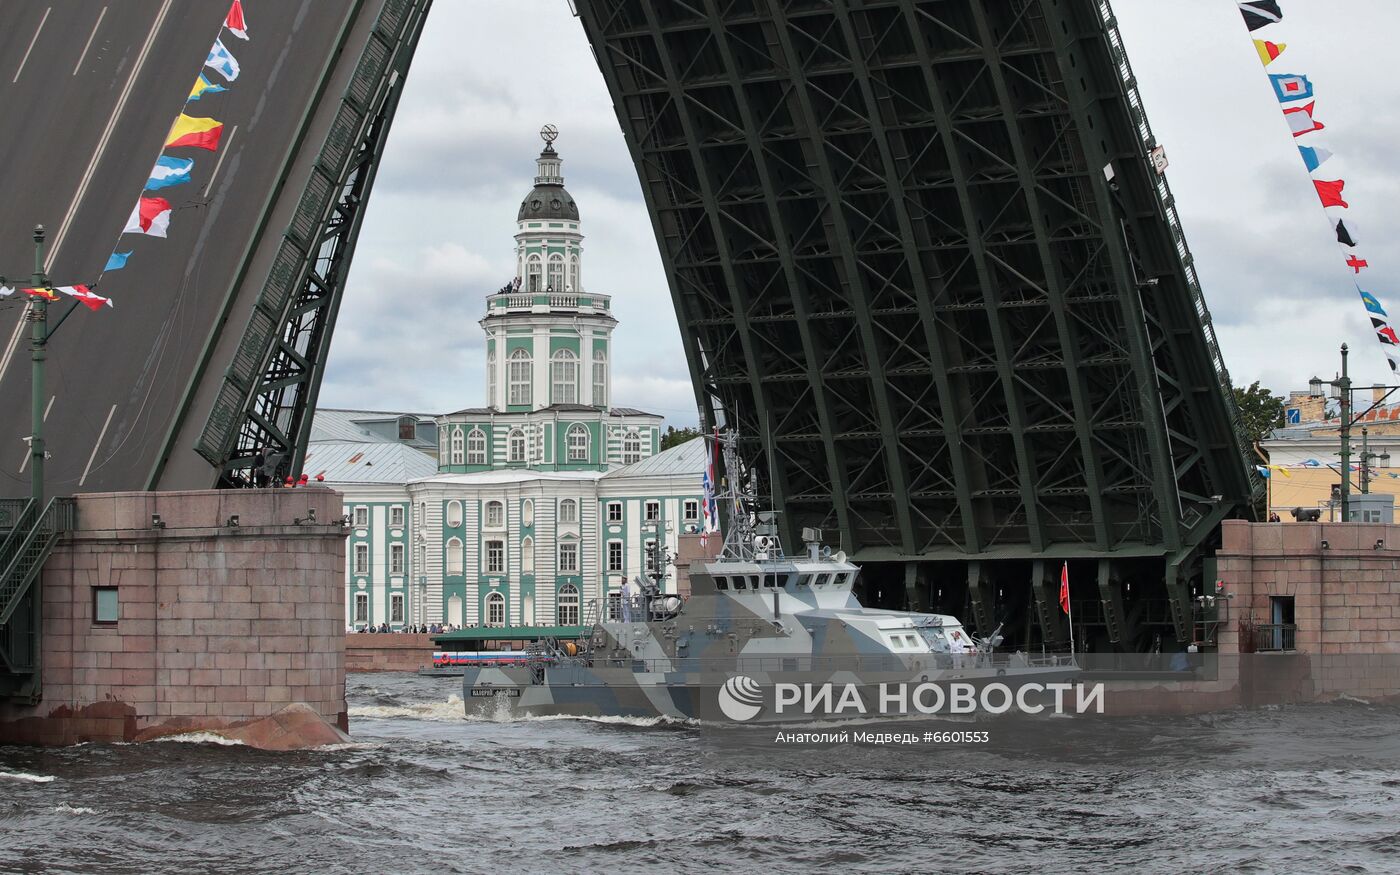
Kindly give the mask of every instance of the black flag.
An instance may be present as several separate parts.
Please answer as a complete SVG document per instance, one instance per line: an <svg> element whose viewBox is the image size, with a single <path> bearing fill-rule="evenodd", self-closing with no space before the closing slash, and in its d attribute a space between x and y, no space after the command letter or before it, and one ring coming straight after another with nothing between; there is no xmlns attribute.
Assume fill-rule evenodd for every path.
<svg viewBox="0 0 1400 875"><path fill-rule="evenodd" d="M1251 32L1282 20L1283 14L1276 0L1252 0L1252 2L1238 2L1241 12L1248 28Z"/></svg>
<svg viewBox="0 0 1400 875"><path fill-rule="evenodd" d="M1357 239L1357 230L1355 225L1350 219L1334 219L1334 223L1338 242L1343 245L1355 248L1358 244Z"/></svg>

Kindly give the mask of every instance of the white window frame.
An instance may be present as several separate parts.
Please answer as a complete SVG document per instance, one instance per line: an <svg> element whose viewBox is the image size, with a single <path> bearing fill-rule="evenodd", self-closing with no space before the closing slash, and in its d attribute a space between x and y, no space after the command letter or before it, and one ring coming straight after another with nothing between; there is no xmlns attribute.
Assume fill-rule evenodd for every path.
<svg viewBox="0 0 1400 875"><path fill-rule="evenodd" d="M661 519L661 506L659 501L649 500L644 503L644 513L643 522L659 522Z"/></svg>
<svg viewBox="0 0 1400 875"><path fill-rule="evenodd" d="M577 574L579 570L579 544L575 541L561 541L558 546L558 573L563 574Z"/></svg>
<svg viewBox="0 0 1400 875"><path fill-rule="evenodd" d="M534 503L533 499L527 499L522 503L521 520L522 527L533 527L534 523Z"/></svg>
<svg viewBox="0 0 1400 875"><path fill-rule="evenodd" d="M369 570L369 544L365 543L358 543L354 545L354 567L353 574L360 575L368 574Z"/></svg>
<svg viewBox="0 0 1400 875"><path fill-rule="evenodd" d="M511 431L508 437L508 462L513 463L523 463L527 461L526 444L526 439L524 431L518 428Z"/></svg>
<svg viewBox="0 0 1400 875"><path fill-rule="evenodd" d="M694 523L700 521L700 502L696 499L685 499L683 503L683 522Z"/></svg>
<svg viewBox="0 0 1400 875"><path fill-rule="evenodd" d="M495 403L494 391L497 378L497 359L494 345L488 350L487 363L487 378L488 382L487 391L487 407L494 407Z"/></svg>
<svg viewBox="0 0 1400 875"><path fill-rule="evenodd" d="M642 549L645 569L647 573L654 573L657 569L657 552L656 548L657 542L655 539L648 539L643 542Z"/></svg>
<svg viewBox="0 0 1400 875"><path fill-rule="evenodd" d="M599 407L607 407L607 353L602 349L595 349L593 357L593 370L592 374L593 390L593 405Z"/></svg>
<svg viewBox="0 0 1400 875"><path fill-rule="evenodd" d="M607 521L610 523L622 523L624 518L623 503L614 501L607 504Z"/></svg>
<svg viewBox="0 0 1400 875"><path fill-rule="evenodd" d="M566 433L567 458L569 462L587 462L589 458L590 436L588 429L581 423L575 423L569 427ZM575 435L580 436L580 440L575 441Z"/></svg>
<svg viewBox="0 0 1400 875"><path fill-rule="evenodd" d="M505 626L505 597L500 591L492 591L486 595L485 626L492 628L500 628Z"/></svg>
<svg viewBox="0 0 1400 875"><path fill-rule="evenodd" d="M538 292L543 290L543 261L537 253L528 255L526 262L526 292Z"/></svg>
<svg viewBox="0 0 1400 875"><path fill-rule="evenodd" d="M577 626L580 622L580 595L577 587L572 584L565 584L559 588L557 601L556 614L557 626Z"/></svg>
<svg viewBox="0 0 1400 875"><path fill-rule="evenodd" d="M354 528L367 528L369 523L369 511L368 507L362 506L356 506L353 513L354 517Z"/></svg>
<svg viewBox="0 0 1400 875"><path fill-rule="evenodd" d="M483 551L485 559L485 573L493 575L505 575L505 540L492 538L485 541Z"/></svg>
<svg viewBox="0 0 1400 875"><path fill-rule="evenodd" d="M389 526L395 528L403 528L405 524L405 509L401 506L391 506L389 510Z"/></svg>
<svg viewBox="0 0 1400 875"><path fill-rule="evenodd" d="M622 444L622 464L627 465L641 461L642 455L641 436L635 430L627 432L624 436Z"/></svg>
<svg viewBox="0 0 1400 875"><path fill-rule="evenodd" d="M473 465L487 465L487 441L485 433L478 427L474 427L467 437L467 447L466 464Z"/></svg>
<svg viewBox="0 0 1400 875"><path fill-rule="evenodd" d="M565 291L566 274L565 261L562 254L556 253L550 255L547 262L546 289L556 293L561 293Z"/></svg>
<svg viewBox="0 0 1400 875"><path fill-rule="evenodd" d="M560 501L559 510L559 523L567 525L577 524L579 520L578 511L578 503L576 500L567 498Z"/></svg>
<svg viewBox="0 0 1400 875"><path fill-rule="evenodd" d="M571 280L572 290L576 293L582 293L581 278L581 265L579 256L575 253L571 258L570 264L571 268Z"/></svg>
<svg viewBox="0 0 1400 875"><path fill-rule="evenodd" d="M464 437L459 427L455 428L452 433L451 439L450 464L455 465L459 465L464 464L465 455L464 448Z"/></svg>
<svg viewBox="0 0 1400 875"><path fill-rule="evenodd" d="M498 500L491 500L486 502L485 509L485 524L487 528L500 529L505 527L505 507L504 503Z"/></svg>
<svg viewBox="0 0 1400 875"><path fill-rule="evenodd" d="M611 540L607 542L607 571L615 573L625 571L625 553L623 541L617 540Z"/></svg>
<svg viewBox="0 0 1400 875"><path fill-rule="evenodd" d="M389 574L400 575L405 574L405 560L406 556L405 545L400 543L390 544L389 565Z"/></svg>
<svg viewBox="0 0 1400 875"><path fill-rule="evenodd" d="M405 610L404 595L401 593L392 593L390 597L391 601L391 609L389 622L401 624L405 622Z"/></svg>
<svg viewBox="0 0 1400 875"><path fill-rule="evenodd" d="M534 574L535 552L534 540L532 536L527 536L522 540L521 547L521 574Z"/></svg>
<svg viewBox="0 0 1400 875"><path fill-rule="evenodd" d="M523 347L519 347L510 354L508 361L508 405L530 405L532 397L532 358L529 351Z"/></svg>
<svg viewBox="0 0 1400 875"><path fill-rule="evenodd" d="M464 575L464 566L463 541L455 536L447 541L445 546L446 554L444 566L446 575Z"/></svg>
<svg viewBox="0 0 1400 875"><path fill-rule="evenodd" d="M551 358L551 393L552 404L578 404L579 380L578 356L572 349L564 348L556 351Z"/></svg>
<svg viewBox="0 0 1400 875"><path fill-rule="evenodd" d="M445 525L450 528L460 527L463 522L463 508L461 502L455 499L448 502L446 506L445 521Z"/></svg>
<svg viewBox="0 0 1400 875"><path fill-rule="evenodd" d="M356 592L354 595L354 623L369 623L369 598L367 593L363 592Z"/></svg>

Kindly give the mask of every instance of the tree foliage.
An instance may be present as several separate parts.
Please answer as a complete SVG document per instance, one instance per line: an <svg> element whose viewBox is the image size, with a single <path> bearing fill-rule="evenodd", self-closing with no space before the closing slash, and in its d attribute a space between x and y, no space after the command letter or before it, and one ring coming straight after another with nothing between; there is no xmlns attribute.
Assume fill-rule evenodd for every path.
<svg viewBox="0 0 1400 875"><path fill-rule="evenodd" d="M1234 387L1235 402L1239 408L1246 437L1249 441L1258 442L1267 437L1272 430L1283 425L1285 405L1284 398L1273 395L1269 389L1262 387L1259 381L1255 381L1248 388Z"/></svg>
<svg viewBox="0 0 1400 875"><path fill-rule="evenodd" d="M663 451L702 436L702 432L697 428L686 427L679 429L669 425L661 437L660 448Z"/></svg>

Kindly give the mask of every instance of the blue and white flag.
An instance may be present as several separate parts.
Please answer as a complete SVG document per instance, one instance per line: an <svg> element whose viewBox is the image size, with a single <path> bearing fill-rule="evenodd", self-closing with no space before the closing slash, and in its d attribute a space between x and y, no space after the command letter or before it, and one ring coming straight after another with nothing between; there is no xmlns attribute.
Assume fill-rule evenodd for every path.
<svg viewBox="0 0 1400 875"><path fill-rule="evenodd" d="M125 267L128 259L133 253L132 250L127 252L115 252L111 254L104 268L104 272L122 269Z"/></svg>
<svg viewBox="0 0 1400 875"><path fill-rule="evenodd" d="M161 155L153 169L146 185L146 190L157 190L181 184L190 182L194 160Z"/></svg>
<svg viewBox="0 0 1400 875"><path fill-rule="evenodd" d="M1306 75L1290 74L1269 74L1270 81L1275 91L1277 99L1282 103L1306 99L1313 97L1313 87Z"/></svg>
<svg viewBox="0 0 1400 875"><path fill-rule="evenodd" d="M1333 153L1324 148L1316 147L1299 146L1298 148L1302 158L1307 168L1310 173L1316 171L1320 165L1332 157Z"/></svg>
<svg viewBox="0 0 1400 875"><path fill-rule="evenodd" d="M716 459L719 449L719 440L717 432L713 439L713 449L707 454L708 458L702 479L703 503L703 527L701 533L702 546L707 544L708 536L719 531L719 520L715 486L716 482Z"/></svg>
<svg viewBox="0 0 1400 875"><path fill-rule="evenodd" d="M220 39L216 39L208 55L205 66L209 67L222 75L226 81L232 82L239 76L240 67L237 61L225 47Z"/></svg>

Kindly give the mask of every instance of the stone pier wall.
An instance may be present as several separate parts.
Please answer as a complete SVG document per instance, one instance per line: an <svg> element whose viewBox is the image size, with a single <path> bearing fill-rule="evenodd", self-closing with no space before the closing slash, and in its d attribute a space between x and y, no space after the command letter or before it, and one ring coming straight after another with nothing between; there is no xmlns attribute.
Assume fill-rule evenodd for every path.
<svg viewBox="0 0 1400 875"><path fill-rule="evenodd" d="M431 666L434 647L433 636L428 634L391 633L387 634L349 633L344 635L345 643L345 663L347 672L415 672L421 668Z"/></svg>
<svg viewBox="0 0 1400 875"><path fill-rule="evenodd" d="M347 729L344 693L344 587L345 531L334 522L342 513L341 494L325 488L85 495L77 498L77 529L61 541L43 572L42 702L33 707L0 702L0 742L67 744L83 741L130 741L181 731L235 727L268 716L291 704L304 703L326 721ZM117 587L120 619L112 626L95 623L93 590L98 587ZM159 516L165 527L152 527L153 514Z"/></svg>

